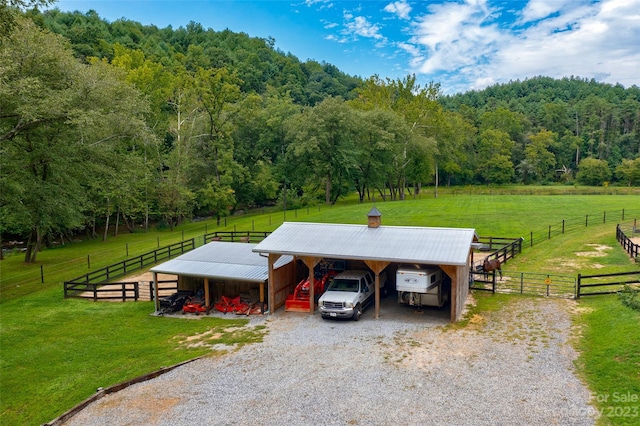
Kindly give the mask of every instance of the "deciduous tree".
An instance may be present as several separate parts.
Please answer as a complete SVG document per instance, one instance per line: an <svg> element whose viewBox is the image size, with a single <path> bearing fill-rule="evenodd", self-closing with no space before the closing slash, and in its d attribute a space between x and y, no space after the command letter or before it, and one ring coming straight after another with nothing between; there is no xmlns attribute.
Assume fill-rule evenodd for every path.
<svg viewBox="0 0 640 426"><path fill-rule="evenodd" d="M99 170L95 160L106 154L110 156L127 155L131 144L153 143L153 137L148 131L142 116L147 109L147 105L137 91L125 82L112 66L102 62L85 65L79 63L61 38L38 28L29 21L20 19L11 33L0 46L0 128L1 180L13 190L8 194L2 193L2 212L7 215L0 222L12 224L12 231L29 233L29 241L24 261L34 263L44 237L48 235L57 235L85 224L84 214L92 181L99 178Z"/></svg>

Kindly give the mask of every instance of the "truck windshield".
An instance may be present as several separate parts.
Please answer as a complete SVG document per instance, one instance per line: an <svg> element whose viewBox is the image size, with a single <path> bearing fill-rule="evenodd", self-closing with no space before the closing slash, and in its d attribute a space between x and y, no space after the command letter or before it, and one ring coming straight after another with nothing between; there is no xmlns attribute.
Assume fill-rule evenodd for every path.
<svg viewBox="0 0 640 426"><path fill-rule="evenodd" d="M354 292L358 292L359 288L359 282L356 280L334 279L328 287L326 291L333 291Z"/></svg>

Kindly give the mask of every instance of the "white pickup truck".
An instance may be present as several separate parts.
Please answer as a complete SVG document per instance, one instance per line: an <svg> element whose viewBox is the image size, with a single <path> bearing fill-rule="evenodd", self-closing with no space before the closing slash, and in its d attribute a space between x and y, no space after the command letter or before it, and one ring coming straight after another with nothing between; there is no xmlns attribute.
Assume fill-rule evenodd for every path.
<svg viewBox="0 0 640 426"><path fill-rule="evenodd" d="M367 271L357 270L346 270L335 276L318 302L320 312L323 319L332 318L351 318L358 321L365 307L374 301L375 289L375 284L374 279L371 273ZM386 273L380 274L380 287L382 296L388 295L388 289L386 285Z"/></svg>

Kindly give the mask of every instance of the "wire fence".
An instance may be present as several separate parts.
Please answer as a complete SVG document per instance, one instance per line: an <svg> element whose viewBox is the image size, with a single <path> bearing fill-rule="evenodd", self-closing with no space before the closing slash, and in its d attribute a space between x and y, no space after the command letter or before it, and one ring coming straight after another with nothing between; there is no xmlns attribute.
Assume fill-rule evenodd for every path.
<svg viewBox="0 0 640 426"><path fill-rule="evenodd" d="M529 232L528 241L524 244L532 247L536 244L549 240L553 237L567 233L579 231L595 225L624 221L630 217L636 215L640 215L640 209L621 209L623 210L604 211L600 213L592 214L588 214L583 217L577 217L563 220L554 224L550 224L543 228Z"/></svg>

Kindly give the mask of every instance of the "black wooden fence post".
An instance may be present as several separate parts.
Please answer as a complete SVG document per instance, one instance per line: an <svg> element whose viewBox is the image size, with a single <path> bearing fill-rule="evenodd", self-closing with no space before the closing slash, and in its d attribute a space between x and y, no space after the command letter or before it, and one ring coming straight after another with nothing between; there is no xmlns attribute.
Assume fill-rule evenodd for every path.
<svg viewBox="0 0 640 426"><path fill-rule="evenodd" d="M576 295L576 299L579 299L581 295L581 274L579 273L577 277Z"/></svg>

